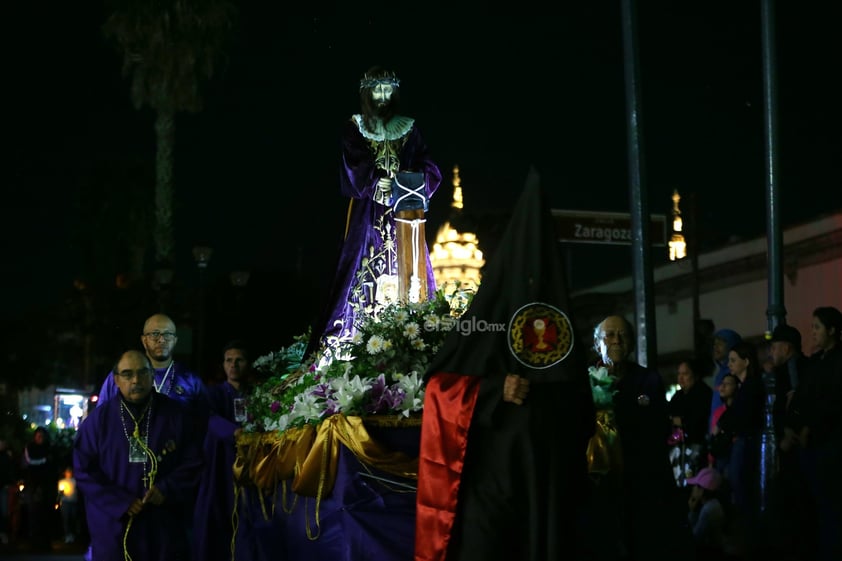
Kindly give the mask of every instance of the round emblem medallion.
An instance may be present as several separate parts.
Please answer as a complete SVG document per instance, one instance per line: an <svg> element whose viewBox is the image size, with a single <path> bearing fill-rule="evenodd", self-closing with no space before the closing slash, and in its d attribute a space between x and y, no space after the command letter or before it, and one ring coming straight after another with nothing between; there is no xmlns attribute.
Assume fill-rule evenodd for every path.
<svg viewBox="0 0 842 561"><path fill-rule="evenodd" d="M526 366L537 369L548 368L557 364L565 359L573 349L574 343L573 327L567 315L557 308L548 304L536 302L525 305L516 311L510 321L508 331L508 342L510 350L517 360Z"/></svg>

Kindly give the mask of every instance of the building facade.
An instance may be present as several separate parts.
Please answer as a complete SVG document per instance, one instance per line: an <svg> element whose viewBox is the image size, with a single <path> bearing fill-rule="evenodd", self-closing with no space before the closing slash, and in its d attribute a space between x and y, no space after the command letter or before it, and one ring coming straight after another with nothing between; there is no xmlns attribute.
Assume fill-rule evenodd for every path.
<svg viewBox="0 0 842 561"><path fill-rule="evenodd" d="M688 258L656 267L654 273L655 323L659 367L671 366L677 358L694 353L694 342L700 331L728 328L734 329L745 338L755 341L763 341L768 329L767 311L770 307L769 280L770 271L766 236L736 243L698 255L696 261ZM786 229L783 233L782 264L782 289L786 323L797 328L801 333L804 353L809 355L813 352L810 326L813 310L820 306L832 306L842 309L842 212ZM572 295L576 317L583 326L592 326L607 314L621 313L634 322L633 277L628 276L576 291ZM694 322L694 308L697 301L699 322ZM589 333L583 332L579 335L588 344Z"/></svg>

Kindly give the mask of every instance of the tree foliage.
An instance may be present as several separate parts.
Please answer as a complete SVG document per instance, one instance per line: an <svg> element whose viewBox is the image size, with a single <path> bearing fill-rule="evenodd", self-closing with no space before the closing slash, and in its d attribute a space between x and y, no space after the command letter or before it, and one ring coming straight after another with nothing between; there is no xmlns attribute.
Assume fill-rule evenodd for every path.
<svg viewBox="0 0 842 561"><path fill-rule="evenodd" d="M236 18L236 9L233 3L225 0L111 0L111 11L103 27L104 35L115 42L123 57L123 72L131 81L131 98L137 109L147 106L155 110L196 112L202 109L201 85L212 78L227 61L226 49Z"/></svg>
<svg viewBox="0 0 842 561"><path fill-rule="evenodd" d="M130 80L131 99L137 109L148 107L156 112L155 129L157 144L155 198L155 253L158 264L173 264L175 251L173 170L174 166L175 116L178 111L198 112L202 107L201 86L215 75L220 67L227 62L227 44L232 34L236 17L235 5L227 0L111 0L110 13L103 27L106 38L113 41L123 58L122 71Z"/></svg>

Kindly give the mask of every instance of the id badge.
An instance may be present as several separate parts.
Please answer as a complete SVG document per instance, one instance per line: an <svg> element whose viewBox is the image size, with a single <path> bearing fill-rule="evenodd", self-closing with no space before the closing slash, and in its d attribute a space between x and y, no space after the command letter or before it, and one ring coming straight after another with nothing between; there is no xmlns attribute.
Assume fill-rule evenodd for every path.
<svg viewBox="0 0 842 561"><path fill-rule="evenodd" d="M245 400L244 398L234 398L233 402L234 414L234 421L241 423L247 420Z"/></svg>
<svg viewBox="0 0 842 561"><path fill-rule="evenodd" d="M146 460L146 453L139 442L133 438L129 442L130 445L129 450L129 463L144 463Z"/></svg>

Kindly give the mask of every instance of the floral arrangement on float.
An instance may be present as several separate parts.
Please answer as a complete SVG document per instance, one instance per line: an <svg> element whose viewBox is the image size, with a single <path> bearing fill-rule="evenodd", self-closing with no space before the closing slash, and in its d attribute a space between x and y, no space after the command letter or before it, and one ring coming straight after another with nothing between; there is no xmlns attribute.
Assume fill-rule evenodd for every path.
<svg viewBox="0 0 842 561"><path fill-rule="evenodd" d="M292 428L318 424L336 414L361 417L380 416L407 418L422 411L424 398L423 375L448 333L457 326L458 319L470 303L472 294L459 293L459 299L437 290L432 299L417 303L398 303L387 306L375 317L366 317L353 338L321 350L311 357L304 357L309 334L298 336L292 345L260 357L253 362L253 367L267 378L256 386L247 401L247 421L243 424L246 433L284 432Z"/></svg>

